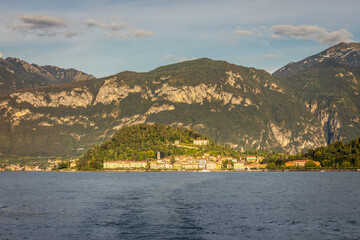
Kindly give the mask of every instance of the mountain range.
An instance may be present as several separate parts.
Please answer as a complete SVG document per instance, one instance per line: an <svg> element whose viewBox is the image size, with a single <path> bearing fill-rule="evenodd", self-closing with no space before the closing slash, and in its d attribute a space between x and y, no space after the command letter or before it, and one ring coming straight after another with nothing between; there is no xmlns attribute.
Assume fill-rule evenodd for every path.
<svg viewBox="0 0 360 240"><path fill-rule="evenodd" d="M74 69L64 69L54 66L48 65L44 66L40 66L35 64L30 64L24 61L17 58L9 58L4 59L0 58L0 95L5 95L20 89L40 87L76 81L80 81L84 80L95 79L95 77Z"/></svg>
<svg viewBox="0 0 360 240"><path fill-rule="evenodd" d="M127 71L96 80L93 76L72 69L68 70L47 66L41 67L16 59L0 60L0 89L4 89L0 98L0 152L4 156L12 155L41 156L79 156L93 145L101 143L110 138L118 130L123 127L140 123L158 123L192 129L209 136L217 142L242 150L255 149L282 151L294 153L321 146L340 140L348 141L360 135L359 63L360 55L360 43L342 43L296 63L291 63L271 74L266 71L203 58L160 67L145 73L139 73ZM37 71L31 71L33 66Z"/></svg>

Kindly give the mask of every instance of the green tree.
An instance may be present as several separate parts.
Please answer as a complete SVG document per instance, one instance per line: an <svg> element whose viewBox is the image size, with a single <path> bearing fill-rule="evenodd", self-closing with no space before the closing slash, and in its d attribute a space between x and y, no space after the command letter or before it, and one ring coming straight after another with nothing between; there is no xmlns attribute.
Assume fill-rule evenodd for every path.
<svg viewBox="0 0 360 240"><path fill-rule="evenodd" d="M359 167L360 167L360 156L357 156L354 163L354 166Z"/></svg>
<svg viewBox="0 0 360 240"><path fill-rule="evenodd" d="M66 161L67 162L62 162L58 165L58 169L65 169L69 168L70 164L70 162Z"/></svg>
<svg viewBox="0 0 360 240"><path fill-rule="evenodd" d="M148 158L146 152L142 152L143 159L144 161L148 161Z"/></svg>
<svg viewBox="0 0 360 240"><path fill-rule="evenodd" d="M306 168L316 168L317 166L313 160L310 160L306 162L305 165Z"/></svg>
<svg viewBox="0 0 360 240"><path fill-rule="evenodd" d="M351 168L352 166L353 165L349 162L347 161L343 161L345 162L342 162L341 167L344 168Z"/></svg>
<svg viewBox="0 0 360 240"><path fill-rule="evenodd" d="M153 150L148 150L146 153L147 157L150 158L154 158L155 156L155 154Z"/></svg>
<svg viewBox="0 0 360 240"><path fill-rule="evenodd" d="M321 162L323 159L323 155L321 151L317 151L314 155L314 159L317 161Z"/></svg>
<svg viewBox="0 0 360 240"><path fill-rule="evenodd" d="M229 162L230 161L226 160L222 162L222 169L227 169L227 165Z"/></svg>
<svg viewBox="0 0 360 240"><path fill-rule="evenodd" d="M267 167L269 169L276 169L276 164L274 162L270 162Z"/></svg>
<svg viewBox="0 0 360 240"><path fill-rule="evenodd" d="M331 160L324 160L322 163L323 166L327 168L333 167L331 166L333 165Z"/></svg>

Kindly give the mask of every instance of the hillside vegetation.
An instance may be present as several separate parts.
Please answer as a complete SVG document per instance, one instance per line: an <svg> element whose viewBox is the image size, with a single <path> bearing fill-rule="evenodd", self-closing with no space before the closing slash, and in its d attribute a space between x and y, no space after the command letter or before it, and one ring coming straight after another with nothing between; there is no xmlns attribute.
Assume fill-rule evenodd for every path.
<svg viewBox="0 0 360 240"><path fill-rule="evenodd" d="M275 72L274 75L280 76L279 79L286 87L290 92L306 105L308 109L321 124L327 144L333 143L340 140L345 141L349 141L360 136L360 43L341 43L327 49L322 52L295 63L291 63Z"/></svg>
<svg viewBox="0 0 360 240"><path fill-rule="evenodd" d="M342 167L360 167L360 138L357 138L350 141L351 142L346 142L338 141L326 147L321 147L313 149L309 149L308 153L310 157L314 160L321 162L322 166L327 167L337 168Z"/></svg>
<svg viewBox="0 0 360 240"><path fill-rule="evenodd" d="M102 144L100 146L96 145L89 149L79 160L77 164L79 168L88 166L96 169L101 168L104 161L119 160L131 160L140 161L152 159L155 159L157 152L161 152L161 157L170 157L176 155L183 155L200 156L205 153L208 153L213 156L229 156L238 157L240 154L230 147L216 144L210 140L208 145L201 146L193 145L193 140L198 139L208 139L210 138L195 131L182 128L175 128L170 126L159 124L155 124L151 125L147 124L138 124L120 129L111 139L106 141ZM179 144L175 144L175 140L179 142Z"/></svg>

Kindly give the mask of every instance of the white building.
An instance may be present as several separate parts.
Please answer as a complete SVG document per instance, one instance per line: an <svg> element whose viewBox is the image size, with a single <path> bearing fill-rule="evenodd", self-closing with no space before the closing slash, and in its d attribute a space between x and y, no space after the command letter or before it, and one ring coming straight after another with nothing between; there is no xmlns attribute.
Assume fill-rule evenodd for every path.
<svg viewBox="0 0 360 240"><path fill-rule="evenodd" d="M201 139L197 139L199 140L194 140L193 143L195 145L208 145L209 144L209 140Z"/></svg>

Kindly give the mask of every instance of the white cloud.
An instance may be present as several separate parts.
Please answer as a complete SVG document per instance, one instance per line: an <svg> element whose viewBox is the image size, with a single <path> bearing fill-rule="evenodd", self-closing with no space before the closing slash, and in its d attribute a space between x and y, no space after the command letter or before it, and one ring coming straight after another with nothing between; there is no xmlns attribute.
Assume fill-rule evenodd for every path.
<svg viewBox="0 0 360 240"><path fill-rule="evenodd" d="M146 30L140 29L136 29L135 27L124 22L114 23L114 22L110 24L103 23L92 19L86 19L85 22L86 23L88 27L97 27L108 31L104 33L105 37L109 39L115 39L113 38L124 39L130 39L143 38L150 37L154 35L154 33Z"/></svg>
<svg viewBox="0 0 360 240"><path fill-rule="evenodd" d="M266 57L264 58L268 59L281 58L282 56L274 54L269 54L264 56Z"/></svg>
<svg viewBox="0 0 360 240"><path fill-rule="evenodd" d="M106 37L110 39L116 38L121 39L133 39L150 37L154 35L154 33L149 31L144 30L130 29L129 31L118 33L109 33L105 34Z"/></svg>
<svg viewBox="0 0 360 240"><path fill-rule="evenodd" d="M166 59L174 59L178 58L176 55L172 54L165 54L164 57Z"/></svg>
<svg viewBox="0 0 360 240"><path fill-rule="evenodd" d="M149 31L138 29L140 30L136 30L132 31L131 35L135 38L150 37L154 35L154 33Z"/></svg>
<svg viewBox="0 0 360 240"><path fill-rule="evenodd" d="M246 30L242 30L241 26L240 28L239 26L236 30L232 31L234 34L244 36L250 36L254 35L254 32Z"/></svg>
<svg viewBox="0 0 360 240"><path fill-rule="evenodd" d="M336 31L329 32L326 28L321 28L317 26L313 26L303 25L299 26L287 25L276 25L271 27L270 31L272 32L271 38L276 39L283 39L288 36L289 37L300 40L311 40L316 41L322 44L332 45L336 44L340 42L351 42L351 39L354 35L345 29L340 29Z"/></svg>
<svg viewBox="0 0 360 240"><path fill-rule="evenodd" d="M109 30L114 31L118 31L129 27L129 25L128 24L123 22L117 23L106 24L92 19L86 19L85 22L86 23L88 27L98 27Z"/></svg>
<svg viewBox="0 0 360 240"><path fill-rule="evenodd" d="M0 51L0 57L1 59L3 55Z"/></svg>
<svg viewBox="0 0 360 240"><path fill-rule="evenodd" d="M271 34L270 38L271 36L271 39L280 40L286 39L286 37L279 35L275 34Z"/></svg>
<svg viewBox="0 0 360 240"><path fill-rule="evenodd" d="M190 60L194 60L198 58L192 58L188 59L190 58L180 57L179 56L172 54L165 54L164 57L165 59L170 60L174 60L178 62L188 61Z"/></svg>

